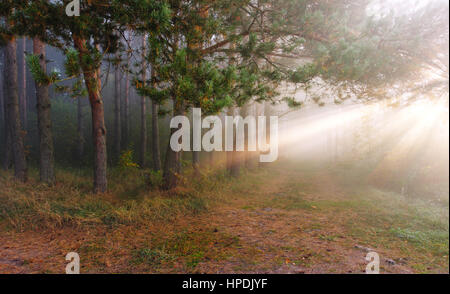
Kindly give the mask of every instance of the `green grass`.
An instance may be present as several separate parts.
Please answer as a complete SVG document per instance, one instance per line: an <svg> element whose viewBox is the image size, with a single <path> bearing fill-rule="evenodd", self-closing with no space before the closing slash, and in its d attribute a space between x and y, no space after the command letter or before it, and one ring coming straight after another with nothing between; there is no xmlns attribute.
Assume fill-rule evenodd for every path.
<svg viewBox="0 0 450 294"><path fill-rule="evenodd" d="M414 268L428 260L429 264L426 268L448 268L449 244L449 207L443 201L439 202L430 196L427 200L427 195L420 197L407 197L395 192L381 190L371 186L357 177L353 178L355 171L340 173L336 171L335 179L343 190L343 197L314 200L314 197L304 197L318 192L318 188L310 184L308 175L316 171L313 167L308 172L308 167L301 167L289 167L308 174L300 179L293 176L287 180L288 184L282 187L271 197L262 199L252 198L252 202L241 207L245 209L252 209L270 207L288 211L308 211L315 223L306 229L308 232L320 231L318 238L323 241L336 242L340 236L329 232L329 228L325 227L316 220L317 216L324 215L334 223L342 225L357 244L373 248L383 248L391 250L397 250L404 255L411 255L410 264ZM347 244L348 247L356 244Z"/></svg>
<svg viewBox="0 0 450 294"><path fill-rule="evenodd" d="M201 262L209 260L219 261L224 260L230 257L236 248L238 248L239 241L236 237L211 229L199 232L184 230L166 236L159 234L153 235L149 241L140 248L134 250L133 255L132 264L137 265L147 265L154 269L158 269L162 267L172 267L175 262L181 264L189 271L194 270Z"/></svg>
<svg viewBox="0 0 450 294"><path fill-rule="evenodd" d="M383 191L370 187L360 188L348 195L350 199L342 203L324 203L323 207L320 202L315 204L322 209L329 208L354 215L345 221L345 225L350 235L362 245L372 248L381 248L398 251L398 258L408 256L410 266L419 272L429 272L429 269L442 268L448 268L449 244L449 220L448 207L432 202L421 199L412 199L393 192ZM427 266L423 266L426 260Z"/></svg>
<svg viewBox="0 0 450 294"><path fill-rule="evenodd" d="M392 235L400 239L405 240L413 244L423 250L431 252L435 255L439 256L444 255L448 255L449 251L449 247L448 240L449 236L448 231L439 230L423 231L416 231L409 229L393 228L389 231Z"/></svg>
<svg viewBox="0 0 450 294"><path fill-rule="evenodd" d="M288 210L316 208L319 213L330 215L341 215L353 237L360 239L368 245L382 247L386 246L394 247L405 241L420 251L430 253L437 257L447 258L448 265L449 245L449 207L432 199L428 200L417 198L406 197L394 192L380 190L373 187L355 182L351 183L351 179L345 178L341 181L346 183L345 196L341 199L328 199L313 201L303 200L301 192L294 187L302 187L302 183L292 184L286 188L278 197L274 198L272 206ZM337 239L332 235L320 235L321 239L331 241ZM309 192L314 192L313 188L307 186ZM348 214L355 216L344 220Z"/></svg>
<svg viewBox="0 0 450 294"><path fill-rule="evenodd" d="M158 267L163 263L169 262L173 260L174 256L164 251L165 250L146 248L141 248L143 249L136 250L134 253L134 257L131 262L135 264L140 264L144 263L153 267Z"/></svg>

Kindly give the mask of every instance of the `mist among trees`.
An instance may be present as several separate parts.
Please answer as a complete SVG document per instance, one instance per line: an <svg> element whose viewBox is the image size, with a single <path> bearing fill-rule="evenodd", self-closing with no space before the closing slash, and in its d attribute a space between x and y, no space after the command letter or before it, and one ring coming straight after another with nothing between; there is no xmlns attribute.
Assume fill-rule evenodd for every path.
<svg viewBox="0 0 450 294"><path fill-rule="evenodd" d="M338 256L357 255L358 248L376 248L394 262L386 272L448 272L448 145L449 9L447 1L303 0L81 1L80 16L67 16L66 8L70 1L1 1L0 8L0 150L2 170L0 174L0 223L5 231L46 232L85 227L109 236L103 243L92 236L88 245L74 241L73 251L85 254L87 272L217 272L232 273L363 272L363 265L343 262L342 268L325 258L333 252ZM278 117L278 161L266 164L259 160L263 150L249 151L249 125L243 126L245 151L225 151L225 136L220 151L174 151L169 140L179 127L170 127L173 117L187 115L193 127L193 108L201 109L202 117L219 116L223 135L226 116L265 117L266 127L256 126L268 143L274 134L270 127L270 116ZM109 246L108 239L133 240L133 249L119 249ZM27 269L9 265L3 271L0 252L0 272L42 271L32 263ZM268 230L250 234L245 225L255 221ZM86 246L92 245L106 254L100 261ZM247 260L259 241L262 245L253 262ZM152 233L144 237L140 225L146 225ZM408 259L400 252L421 252ZM236 147L237 134L233 131L232 144ZM322 249L311 249L316 239ZM194 144L196 133L192 130L190 144ZM284 246L287 258L277 251ZM290 230L291 222L300 228ZM4 241L17 244L6 236Z"/></svg>

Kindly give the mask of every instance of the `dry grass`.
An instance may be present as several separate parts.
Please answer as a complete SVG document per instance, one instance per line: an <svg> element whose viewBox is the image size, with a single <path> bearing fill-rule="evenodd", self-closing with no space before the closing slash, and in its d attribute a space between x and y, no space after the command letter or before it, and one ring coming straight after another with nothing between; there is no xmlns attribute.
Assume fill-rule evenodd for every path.
<svg viewBox="0 0 450 294"><path fill-rule="evenodd" d="M8 228L20 231L31 230L60 228L70 226L127 224L140 225L155 221L170 221L179 215L197 214L207 209L209 203L213 198L207 195L200 195L201 190L186 186L169 192L164 192L150 188L146 182L149 175L142 171L134 170L113 172L109 179L111 188L108 193L97 195L91 193L90 177L80 173L58 170L58 183L52 187L37 182L35 176L26 184L15 181L10 173L0 172L0 222Z"/></svg>

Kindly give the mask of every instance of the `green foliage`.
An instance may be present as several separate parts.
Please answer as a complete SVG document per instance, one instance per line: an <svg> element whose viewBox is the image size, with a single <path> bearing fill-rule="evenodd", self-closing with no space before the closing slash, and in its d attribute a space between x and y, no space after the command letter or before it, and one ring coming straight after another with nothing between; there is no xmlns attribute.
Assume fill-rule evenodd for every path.
<svg viewBox="0 0 450 294"><path fill-rule="evenodd" d="M133 260L133 263L145 263L149 265L156 266L157 266L161 265L161 263L170 261L174 259L174 257L167 253L163 250L157 249L144 248L135 252L135 256Z"/></svg>
<svg viewBox="0 0 450 294"><path fill-rule="evenodd" d="M300 67L296 70L289 73L289 81L296 84L300 83L302 84L306 84L312 80L313 78L317 76L318 72L316 65L311 63L312 64L307 64Z"/></svg>
<svg viewBox="0 0 450 294"><path fill-rule="evenodd" d="M291 97L286 97L282 99L287 103L288 107L293 108L299 108L304 104L300 101L296 101L295 98Z"/></svg>
<svg viewBox="0 0 450 294"><path fill-rule="evenodd" d="M57 70L53 70L49 75L45 72L44 72L40 64L40 56L34 55L29 53L26 57L26 61L32 75L36 83L40 85L50 85L57 82L57 81L61 79L60 74Z"/></svg>
<svg viewBox="0 0 450 294"><path fill-rule="evenodd" d="M84 83L81 77L80 77L75 80L76 81L72 84L72 88L70 90L71 97L74 98L86 97L88 94L86 87L84 87Z"/></svg>
<svg viewBox="0 0 450 294"><path fill-rule="evenodd" d="M134 159L133 150L124 150L126 151L122 151L122 152L119 159L119 168L123 170L132 169L138 168L139 166L138 164L134 162Z"/></svg>
<svg viewBox="0 0 450 294"><path fill-rule="evenodd" d="M69 48L65 53L66 59L64 64L65 72L68 77L77 76L81 75L81 70L79 62L79 52L72 48Z"/></svg>
<svg viewBox="0 0 450 294"><path fill-rule="evenodd" d="M162 180L163 180L161 171L155 171L151 170L153 171L148 172L146 176L146 182L150 188L159 188L162 184Z"/></svg>
<svg viewBox="0 0 450 294"><path fill-rule="evenodd" d="M42 68L40 64L40 56L32 54L28 54L26 57L26 61L32 75L36 83L40 85L45 85L47 86L55 84L55 91L62 93L66 92L70 94L72 98L87 96L87 91L83 85L83 81L81 77L81 69L79 65L78 58L78 53L75 49L70 49L66 51L66 59L64 65L65 69L65 73L69 78L64 79L63 80L60 73L56 68L49 74L45 73ZM70 78L77 78L70 87L61 84L61 82Z"/></svg>

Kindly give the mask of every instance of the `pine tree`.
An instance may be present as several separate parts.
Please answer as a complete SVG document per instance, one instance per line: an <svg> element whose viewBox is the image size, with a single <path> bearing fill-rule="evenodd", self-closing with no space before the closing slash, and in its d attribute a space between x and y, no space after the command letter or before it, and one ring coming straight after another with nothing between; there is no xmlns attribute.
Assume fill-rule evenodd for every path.
<svg viewBox="0 0 450 294"><path fill-rule="evenodd" d="M7 93L5 76L6 72L6 47L0 47L1 59L2 66L0 74L1 80L0 78L1 97L3 120L3 126L2 139L4 143L4 146L2 160L2 167L5 171L12 167L12 148L10 131L9 126L8 112L7 103Z"/></svg>
<svg viewBox="0 0 450 294"><path fill-rule="evenodd" d="M51 106L49 94L49 84L36 82L35 84L36 88L37 108L39 140L39 163L40 179L41 181L49 184L53 184L55 179L54 166L54 156L53 139L51 127L52 123L50 115ZM45 44L37 38L33 38L33 54L39 58L39 68L45 75L47 66Z"/></svg>
<svg viewBox="0 0 450 294"><path fill-rule="evenodd" d="M83 122L83 116L84 118L83 109L83 97L77 97L77 159L80 165L83 163L84 149L85 145L83 144L85 143L84 134L83 129L84 131Z"/></svg>
<svg viewBox="0 0 450 294"><path fill-rule="evenodd" d="M20 53L20 59L21 63L19 76L20 80L19 103L22 126L23 130L27 130L28 115L27 110L28 105L27 96L27 82L26 75L27 77L26 62L26 45L27 41L26 37L22 38L18 47L22 49Z"/></svg>
<svg viewBox="0 0 450 294"><path fill-rule="evenodd" d="M122 149L121 145L122 137L121 131L122 131L121 105L120 81L120 55L116 54L114 65L114 146L115 160L118 161L120 157L120 153Z"/></svg>
<svg viewBox="0 0 450 294"><path fill-rule="evenodd" d="M6 47L5 70L6 84L6 107L8 124L8 130L11 141L15 175L16 179L26 183L28 175L27 167L21 122L20 120L18 84L17 50L16 39L14 35L10 35L7 40Z"/></svg>
<svg viewBox="0 0 450 294"><path fill-rule="evenodd" d="M147 141L147 119L146 121L147 113L147 102L145 94L141 94L140 109L140 166L145 169L146 165ZM147 74L148 66L145 58L146 54L146 36L145 33L142 37L142 67L141 71L142 75L142 87L145 88L147 81Z"/></svg>
<svg viewBox="0 0 450 294"><path fill-rule="evenodd" d="M130 86L130 81L129 70L128 70L130 66L130 54L127 50L126 54L127 58L126 60L125 87L125 92L123 104L123 142L124 148L129 148L129 133L130 129L129 124L129 108Z"/></svg>
<svg viewBox="0 0 450 294"><path fill-rule="evenodd" d="M152 122L152 146L153 166L153 170L157 172L161 170L161 164L160 145L159 122L159 111L158 113L159 106L157 101L152 100L151 104ZM152 86L155 87L155 84L154 79L157 77L152 66Z"/></svg>

